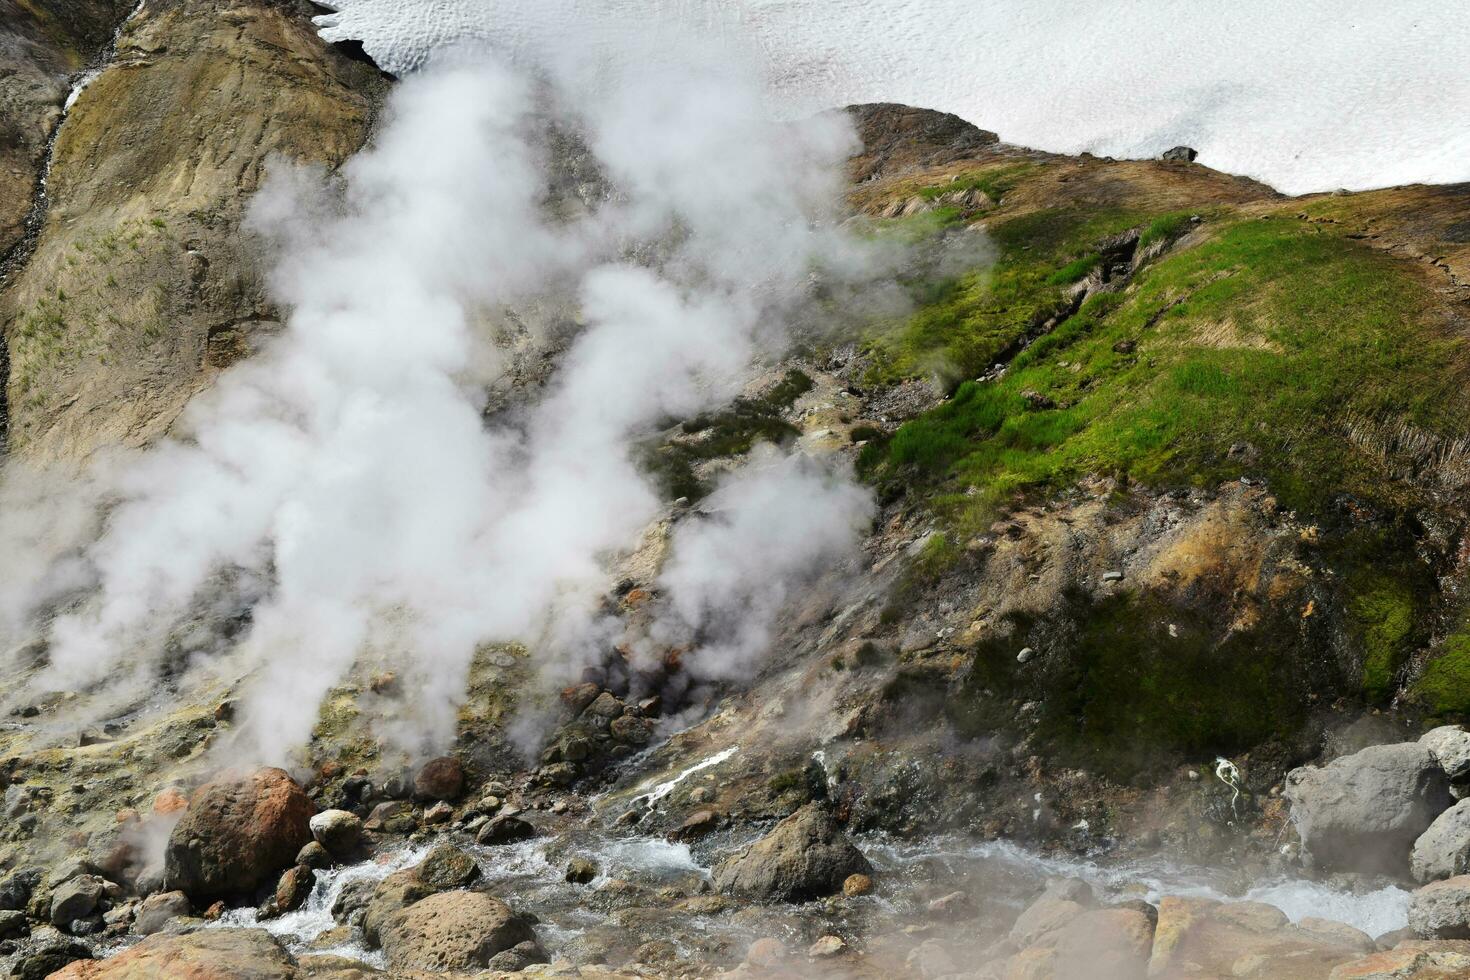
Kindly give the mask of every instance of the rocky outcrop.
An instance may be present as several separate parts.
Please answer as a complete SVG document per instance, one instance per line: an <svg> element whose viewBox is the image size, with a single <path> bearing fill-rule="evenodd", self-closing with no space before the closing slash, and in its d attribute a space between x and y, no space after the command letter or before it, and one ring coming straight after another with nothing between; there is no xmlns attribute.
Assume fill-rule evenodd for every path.
<svg viewBox="0 0 1470 980"><path fill-rule="evenodd" d="M385 86L375 69L347 58L315 37L305 3L254 0L160 0L146 4L121 33L114 60L79 95L56 136L48 187L48 209L30 258L0 296L0 321L9 350L10 446L36 460L83 457L102 445L139 445L165 431L190 397L222 366L248 350L277 316L263 293L262 248L240 228L251 195L260 185L270 157L335 167L362 144Z"/></svg>
<svg viewBox="0 0 1470 980"><path fill-rule="evenodd" d="M185 935L155 935L108 959L76 961L53 976L58 980L157 980L164 977L193 978L212 980L294 980L298 976L294 958L281 947L277 940L263 929L206 929Z"/></svg>
<svg viewBox="0 0 1470 980"><path fill-rule="evenodd" d="M839 893L849 875L871 873L871 866L861 852L843 835L830 815L817 804L808 804L778 824L764 837L740 853L725 860L714 871L714 887L725 893L765 901L801 901Z"/></svg>
<svg viewBox="0 0 1470 980"><path fill-rule="evenodd" d="M1431 752L1416 742L1374 746L1335 760L1324 767L1303 767L1289 773L1283 794L1292 806L1292 817L1301 839L1304 856L1315 867L1323 870L1376 872L1403 875L1409 871L1410 853L1415 841L1453 801L1446 776Z"/></svg>
<svg viewBox="0 0 1470 980"><path fill-rule="evenodd" d="M380 930L380 940L390 968L396 970L467 970L487 968L496 955L536 938L530 926L501 901L480 892L451 891L428 897L390 917Z"/></svg>
<svg viewBox="0 0 1470 980"><path fill-rule="evenodd" d="M983 130L953 114L892 103L872 103L849 106L846 111L862 144L862 151L850 161L849 168L855 183L881 178L970 158L1000 142L995 133Z"/></svg>
<svg viewBox="0 0 1470 980"><path fill-rule="evenodd" d="M1282 912L1272 906L1252 902L1222 903L1199 899L1165 897L1159 905L1157 924L1147 972L1149 977L1287 977L1324 980L1335 967L1355 957L1361 951L1338 944L1312 932L1292 926Z"/></svg>
<svg viewBox="0 0 1470 980"><path fill-rule="evenodd" d="M234 896L252 891L292 864L299 850L312 839L309 822L316 808L299 785L283 770L266 767L246 777L228 777L201 787L192 798L188 809L170 835L165 853L164 888L184 892L192 899Z"/></svg>

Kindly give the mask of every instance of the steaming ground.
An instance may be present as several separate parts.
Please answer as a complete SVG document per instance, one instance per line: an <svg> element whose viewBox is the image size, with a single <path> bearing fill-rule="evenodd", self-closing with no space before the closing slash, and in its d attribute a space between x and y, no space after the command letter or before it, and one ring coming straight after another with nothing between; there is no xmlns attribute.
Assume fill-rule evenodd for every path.
<svg viewBox="0 0 1470 980"><path fill-rule="evenodd" d="M1470 179L1470 135L1460 123L1460 108L1470 100L1470 26L1453 5L1427 0L1406 3L1250 2L1205 6L1172 0L1094 3L939 0L810 0L799 4L758 0L620 0L612 6L673 37L686 28L747 39L763 58L781 100L798 111L857 102L892 101L955 112L1014 143L1065 152L1148 158L1180 142L1194 146L1209 167L1257 177L1289 193ZM317 18L328 40L359 39L377 63L395 74L410 70L436 45L462 37L555 38L607 3L522 4L481 0L444 0L431 4L400 0L335 0L340 12Z"/></svg>
<svg viewBox="0 0 1470 980"><path fill-rule="evenodd" d="M513 62L480 50L445 53L397 87L385 126L337 178L279 163L252 205L250 225L274 255L273 294L290 313L284 334L193 401L172 436L142 453L112 455L77 474L6 473L5 539L18 555L0 601L8 649L39 621L46 637L43 669L21 698L52 690L93 692L104 716L147 698L164 676L246 683L235 759L280 762L307 741L323 696L364 656L393 666L409 705L381 734L411 755L448 745L473 654L482 643L519 641L533 648L550 683L565 684L609 652L597 600L608 592L610 558L630 550L665 505L633 461L632 445L661 425L725 403L791 342L790 327L815 291L872 276L869 250L837 231L843 164L855 138L840 116L778 125L765 118L760 80L723 55L688 41L677 58L651 52L630 29L616 49L522 50ZM873 512L868 493L823 464L770 450L724 480L697 522L677 531L663 585L670 606L652 641L683 644L693 678L739 677L761 656L767 622L796 583L845 559ZM496 337L532 309L561 309L578 324L553 339L567 349L545 390L486 426L487 384L510 368ZM612 189L581 185L585 200L549 207L552 127L578 136ZM20 666L38 658L34 642L19 653Z"/></svg>

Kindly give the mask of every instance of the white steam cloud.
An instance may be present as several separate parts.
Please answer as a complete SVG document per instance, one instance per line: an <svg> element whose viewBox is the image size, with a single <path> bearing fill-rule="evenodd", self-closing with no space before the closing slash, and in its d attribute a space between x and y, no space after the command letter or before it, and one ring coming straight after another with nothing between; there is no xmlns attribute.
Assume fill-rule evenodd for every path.
<svg viewBox="0 0 1470 980"><path fill-rule="evenodd" d="M321 699L365 654L393 664L411 706L391 736L412 752L446 745L474 652L484 642L522 640L553 660L591 637L611 558L630 549L663 506L632 460L632 445L662 422L723 404L789 341L785 325L812 295L814 278L861 271L860 249L837 233L842 162L856 145L840 116L776 125L762 113L762 87L737 64L692 44L651 52L623 27L624 43L592 54L568 38L554 50L444 55L399 86L377 138L336 177L279 166L251 206L251 226L277 250L272 289L289 316L282 334L195 399L169 439L88 472L40 533L11 521L0 532L20 549L0 595L0 626L12 640L29 620L51 616L46 665L31 689L87 689L137 699L167 666L232 681L247 676L237 752L253 761L283 761L309 737ZM698 637L706 676L732 676L750 667L780 603L799 580L848 547L871 509L866 493L802 460L763 454L750 472L731 477L710 502L716 519L679 530L662 586L673 605L667 637ZM487 383L511 368L493 330L510 309L575 308L580 325L553 377L536 399L486 421ZM580 136L614 193L571 217L551 217L549 121ZM9 464L3 513L19 513L34 479ZM201 637L187 625L205 620L246 625ZM99 499L107 503L100 536L91 536Z"/></svg>
<svg viewBox="0 0 1470 980"><path fill-rule="evenodd" d="M672 556L660 575L659 584L670 598L670 610L655 623L651 635L663 646L697 645L705 654L690 664L696 678L722 680L746 675L770 646L772 625L795 587L826 567L848 557L870 524L876 508L870 493L801 456L784 456L770 449L755 453L749 465L727 477L704 505L709 518L682 523L673 534Z"/></svg>

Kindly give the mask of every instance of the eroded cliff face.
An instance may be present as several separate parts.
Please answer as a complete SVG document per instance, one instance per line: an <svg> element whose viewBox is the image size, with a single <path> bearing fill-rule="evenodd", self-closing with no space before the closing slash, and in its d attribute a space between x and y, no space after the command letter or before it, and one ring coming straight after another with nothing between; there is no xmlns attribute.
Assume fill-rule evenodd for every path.
<svg viewBox="0 0 1470 980"><path fill-rule="evenodd" d="M303 4L183 1L148 3L124 26L113 58L77 97L57 132L48 181L47 207L33 252L5 289L0 309L11 359L8 383L10 451L34 461L77 460L106 445L139 446L165 432L189 398L217 370L250 351L253 336L273 329L277 316L262 290L261 248L240 230L245 208L273 156L333 169L364 142L387 83L378 71L331 48L314 35Z"/></svg>

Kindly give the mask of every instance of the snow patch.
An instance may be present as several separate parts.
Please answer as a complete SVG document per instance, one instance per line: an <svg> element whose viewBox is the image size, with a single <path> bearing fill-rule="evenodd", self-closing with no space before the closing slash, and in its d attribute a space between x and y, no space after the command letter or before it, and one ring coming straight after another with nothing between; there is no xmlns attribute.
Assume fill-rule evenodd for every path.
<svg viewBox="0 0 1470 980"><path fill-rule="evenodd" d="M1206 5L1182 0L987 0L544 0L334 0L338 11L315 19L327 41L358 39L378 64L392 73L411 71L440 45L473 37L512 47L550 43L573 26L620 15L672 37L690 29L749 47L763 63L776 101L788 114L855 102L894 101L954 112L1011 142L1058 152L1149 158L1178 143L1194 146L1203 165L1264 180L1287 193L1470 180L1470 130L1462 115L1470 99L1470 20L1457 5L1435 0L1301 0L1295 3L1255 0Z"/></svg>

